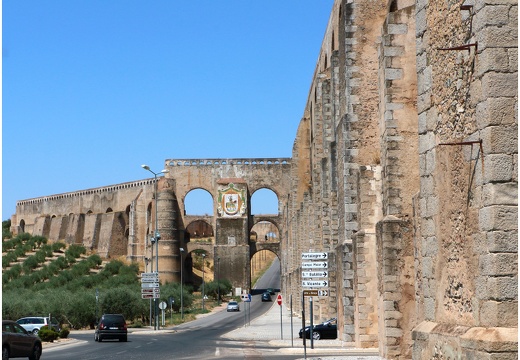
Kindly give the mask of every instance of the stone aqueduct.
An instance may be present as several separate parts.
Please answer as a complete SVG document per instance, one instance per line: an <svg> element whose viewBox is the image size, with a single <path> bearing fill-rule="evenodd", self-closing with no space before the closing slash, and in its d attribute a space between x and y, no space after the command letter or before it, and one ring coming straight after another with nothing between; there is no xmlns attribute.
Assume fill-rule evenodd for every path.
<svg viewBox="0 0 520 360"><path fill-rule="evenodd" d="M280 238L285 231L284 215L290 184L289 180L290 158L275 159L200 159L166 160L164 169L168 170L164 177L157 177L157 224L161 239L159 243L159 271L161 281L180 281L181 248L185 249L184 258L197 249L203 250L213 259L220 258L220 276L231 280L237 292L250 289L250 260L257 251L270 250L280 257ZM144 180L22 201L18 201L13 230L46 236L53 241L63 240L68 243L81 243L104 257L126 256L129 261L145 262L151 255L150 237L155 232L155 178ZM213 216L200 216L186 215L184 200L187 194L194 189L204 189L213 196ZM279 199L279 214L252 216L250 212L250 201L252 193L263 188L271 189ZM218 200L220 191L225 197L226 189L243 194L243 210L230 215L225 212ZM261 222L268 222L277 228L277 242L253 241L251 234L252 227ZM209 224L212 243L191 241L198 236L187 231L190 225L199 221Z"/></svg>
<svg viewBox="0 0 520 360"><path fill-rule="evenodd" d="M265 186L275 191L279 199L279 214L266 218L279 228L279 249L272 248L281 258L282 294L300 296L302 289L301 253L312 251L328 252L330 296L314 300L315 321L337 315L339 337L346 347L377 348L384 359L517 359L518 352L518 0L449 1L441 0L335 0L328 23L290 159L187 161L165 161L172 172L159 182L159 226L163 239L159 254L164 278L178 279L180 244L186 243L185 228L194 220L183 216L183 197L191 188L206 188L215 199L214 217L206 220L215 229L215 253L229 263L228 273L235 267L243 270L235 281L238 287L247 287L248 260L255 248L247 233L256 221L248 212L230 217L219 215L218 198L224 190L231 201L245 191L247 202L254 191ZM72 242L82 242L105 255L125 255L141 262L145 254L146 236L151 232L153 180L147 180L18 202L12 222L14 232L22 230Z"/></svg>

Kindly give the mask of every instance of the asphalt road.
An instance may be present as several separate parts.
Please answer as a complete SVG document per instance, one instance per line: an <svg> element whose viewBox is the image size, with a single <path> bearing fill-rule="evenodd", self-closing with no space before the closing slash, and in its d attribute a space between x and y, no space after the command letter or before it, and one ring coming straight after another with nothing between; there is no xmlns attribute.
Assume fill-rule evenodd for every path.
<svg viewBox="0 0 520 360"><path fill-rule="evenodd" d="M248 327L251 320L267 311L273 303L261 301L261 294L263 289L269 287L278 289L280 285L280 266L277 259L272 266L257 283L257 291L253 291L252 302L249 304L241 303L241 312L228 312L224 310L184 324L174 327L175 332L168 331L142 334L129 334L127 342L110 341L94 342L94 333L72 334L72 337L81 341L74 344L60 346L44 350L42 360L55 360L134 359L160 360L167 359L268 359L295 359L302 356L290 355L281 355L276 347L272 347L266 342L252 340L240 340L226 339L223 335L233 330L242 328L244 332L248 332Z"/></svg>

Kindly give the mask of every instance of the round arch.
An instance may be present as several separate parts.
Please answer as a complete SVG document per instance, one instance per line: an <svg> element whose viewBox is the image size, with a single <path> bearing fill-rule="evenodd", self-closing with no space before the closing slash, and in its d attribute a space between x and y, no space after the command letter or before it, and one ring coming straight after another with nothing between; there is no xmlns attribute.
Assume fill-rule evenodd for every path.
<svg viewBox="0 0 520 360"><path fill-rule="evenodd" d="M184 215L207 215L214 216L214 206L215 200L211 192L205 188L201 187L195 187L188 190L182 196L182 210ZM206 212L206 214L200 213L196 213L188 212L188 207L192 206L187 206L187 202L191 202L190 196L194 198L192 202L198 202L198 203L207 201L210 206L204 208L204 210L210 210L210 212Z"/></svg>

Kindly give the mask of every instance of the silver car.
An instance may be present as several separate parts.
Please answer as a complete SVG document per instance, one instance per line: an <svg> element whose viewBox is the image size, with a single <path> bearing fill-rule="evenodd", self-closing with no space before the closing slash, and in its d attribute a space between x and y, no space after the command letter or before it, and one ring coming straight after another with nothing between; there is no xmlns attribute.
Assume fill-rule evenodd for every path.
<svg viewBox="0 0 520 360"><path fill-rule="evenodd" d="M49 322L49 317L25 317L17 320L16 323L23 327L26 331L31 332L36 335L37 335L40 329L44 326L48 326ZM58 332L61 330L59 325L57 321L52 317L51 323L52 328Z"/></svg>
<svg viewBox="0 0 520 360"><path fill-rule="evenodd" d="M235 301L230 301L227 306L227 310L228 312L233 311L240 311L239 304Z"/></svg>

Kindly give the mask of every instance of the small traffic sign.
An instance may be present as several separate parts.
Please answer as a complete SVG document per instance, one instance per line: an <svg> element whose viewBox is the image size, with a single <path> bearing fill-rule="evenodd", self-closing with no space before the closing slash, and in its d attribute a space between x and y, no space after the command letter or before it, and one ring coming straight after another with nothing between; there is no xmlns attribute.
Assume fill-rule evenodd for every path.
<svg viewBox="0 0 520 360"><path fill-rule="evenodd" d="M160 288L145 288L140 291L143 293L160 293Z"/></svg>
<svg viewBox="0 0 520 360"><path fill-rule="evenodd" d="M160 275L156 272L150 272L148 273L141 273L141 278L158 278L159 276Z"/></svg>
<svg viewBox="0 0 520 360"><path fill-rule="evenodd" d="M302 268L306 269L313 268L324 268L324 269L328 268L328 262L326 261L319 261L315 262L302 262Z"/></svg>
<svg viewBox="0 0 520 360"><path fill-rule="evenodd" d="M278 293L277 300L278 305L280 305L281 307L282 303L282 296L283 295L279 294Z"/></svg>
<svg viewBox="0 0 520 360"><path fill-rule="evenodd" d="M318 290L303 290L303 294L304 298L306 296L318 296Z"/></svg>
<svg viewBox="0 0 520 360"><path fill-rule="evenodd" d="M316 271L302 272L302 277L307 278L313 278L328 277L328 271L324 271L326 270L322 271Z"/></svg>
<svg viewBox="0 0 520 360"><path fill-rule="evenodd" d="M160 301L159 308L162 310L166 309L167 305L167 303L163 301L161 303Z"/></svg>
<svg viewBox="0 0 520 360"><path fill-rule="evenodd" d="M328 285L328 281L324 280L321 280L317 281L302 281L302 286L305 287L327 287Z"/></svg>
<svg viewBox="0 0 520 360"><path fill-rule="evenodd" d="M328 296L329 292L328 290L318 290L318 296Z"/></svg>
<svg viewBox="0 0 520 360"><path fill-rule="evenodd" d="M159 288L159 283L155 282L151 283L142 283L141 286L143 288Z"/></svg>
<svg viewBox="0 0 520 360"><path fill-rule="evenodd" d="M301 259L304 260L323 260L328 259L328 253L322 252L313 253L315 252L310 252L308 253L302 253L301 255Z"/></svg>

